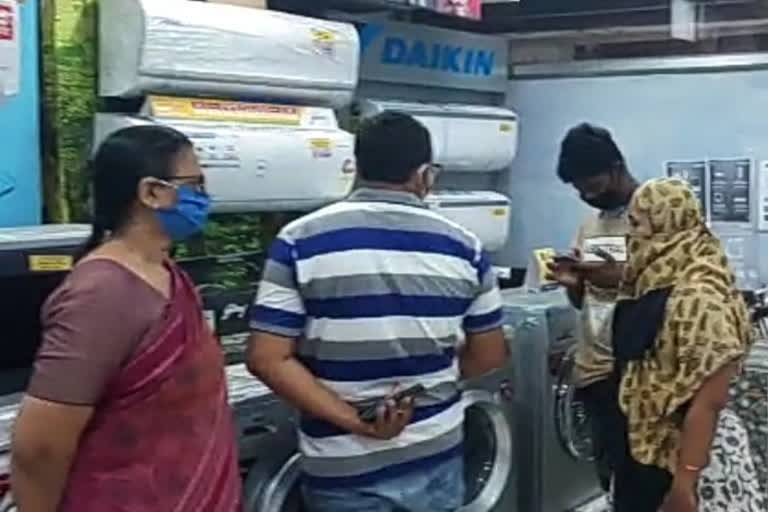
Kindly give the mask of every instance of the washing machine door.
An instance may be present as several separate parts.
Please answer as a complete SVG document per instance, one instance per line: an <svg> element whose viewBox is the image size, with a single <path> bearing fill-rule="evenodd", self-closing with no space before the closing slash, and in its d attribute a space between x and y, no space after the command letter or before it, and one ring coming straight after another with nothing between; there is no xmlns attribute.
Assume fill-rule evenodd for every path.
<svg viewBox="0 0 768 512"><path fill-rule="evenodd" d="M284 443L285 438L267 438L260 440L262 445L259 452L265 455L257 459L250 468L244 484L245 503L244 512L303 512L303 508L299 484L300 468L300 454L295 451L295 443Z"/></svg>
<svg viewBox="0 0 768 512"><path fill-rule="evenodd" d="M574 379L576 345L574 344L565 351L555 373L554 406L553 416L558 439L564 451L573 459L579 461L594 461L594 447L592 439L592 428L587 410L583 402L577 397Z"/></svg>
<svg viewBox="0 0 768 512"><path fill-rule="evenodd" d="M472 389L464 392L462 399L465 409L465 468L466 497L461 512L487 512L500 503L504 495L509 492L513 445L510 422L501 399L490 392ZM245 484L246 512L303 512L299 483L301 455L295 452L295 446L269 436L259 440L263 447L254 447L253 452L269 454L255 461L248 473Z"/></svg>
<svg viewBox="0 0 768 512"><path fill-rule="evenodd" d="M464 438L465 461L464 465L466 493L462 512L487 512L497 506L510 491L512 466L513 442L510 419L506 407L510 407L499 396L481 389L472 389L464 391L463 398L465 409Z"/></svg>

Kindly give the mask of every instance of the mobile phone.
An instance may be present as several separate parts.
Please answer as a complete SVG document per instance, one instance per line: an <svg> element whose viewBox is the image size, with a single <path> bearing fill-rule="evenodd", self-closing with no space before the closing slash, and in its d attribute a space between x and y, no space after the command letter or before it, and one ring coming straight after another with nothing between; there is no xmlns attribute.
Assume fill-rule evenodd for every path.
<svg viewBox="0 0 768 512"><path fill-rule="evenodd" d="M573 255L569 254L559 254L554 256L553 261L557 264L574 264L579 262Z"/></svg>
<svg viewBox="0 0 768 512"><path fill-rule="evenodd" d="M392 396L387 398L386 400L391 400L397 403L408 398L412 398L425 393L426 389L422 384L417 384L396 393ZM386 399L382 399L373 404L366 407L359 411L358 415L361 420L367 422L372 422L376 419L379 408Z"/></svg>
<svg viewBox="0 0 768 512"><path fill-rule="evenodd" d="M391 397L392 401L399 402L405 399L417 396L422 394L427 390L424 386L420 384L415 385L410 387L397 393Z"/></svg>

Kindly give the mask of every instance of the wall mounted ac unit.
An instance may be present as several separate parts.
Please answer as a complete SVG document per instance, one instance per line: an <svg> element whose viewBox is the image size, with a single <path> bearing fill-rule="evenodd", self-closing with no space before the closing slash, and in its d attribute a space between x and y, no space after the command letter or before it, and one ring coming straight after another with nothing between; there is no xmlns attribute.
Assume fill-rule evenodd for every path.
<svg viewBox="0 0 768 512"><path fill-rule="evenodd" d="M446 171L469 172L486 172L499 171L508 167L516 155L518 136L518 119L515 113L505 108L497 107L455 104L435 104L382 100L361 100L355 109L364 117L369 117L384 111L398 111L411 114L426 126L431 135L433 150L433 160L443 166Z"/></svg>
<svg viewBox="0 0 768 512"><path fill-rule="evenodd" d="M95 118L95 143L99 144L110 134L124 127L156 123L173 127L186 134L193 142L206 178L208 191L213 199L213 212L301 211L314 209L343 198L350 192L355 176L352 134L340 129L333 111L329 108L159 97L150 96L141 115L97 114Z"/></svg>
<svg viewBox="0 0 768 512"><path fill-rule="evenodd" d="M360 46L356 29L350 24L293 15L276 11L185 0L99 0L100 95L111 97L136 97L151 93L273 100L306 104L341 106L349 102L357 84Z"/></svg>
<svg viewBox="0 0 768 512"><path fill-rule="evenodd" d="M510 202L509 198L499 193L488 191L434 191L427 196L425 201L431 210L437 212L475 234L483 244L485 250L491 252L501 249L505 244L508 238L510 219Z"/></svg>

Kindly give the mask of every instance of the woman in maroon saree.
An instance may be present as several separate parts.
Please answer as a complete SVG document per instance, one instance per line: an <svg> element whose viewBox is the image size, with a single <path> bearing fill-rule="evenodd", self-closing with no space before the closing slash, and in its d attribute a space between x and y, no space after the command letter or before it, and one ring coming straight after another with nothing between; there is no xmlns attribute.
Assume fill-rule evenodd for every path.
<svg viewBox="0 0 768 512"><path fill-rule="evenodd" d="M166 257L170 244L201 230L209 208L198 163L188 139L176 131L158 127L136 127L118 131L104 143L94 159L94 233L84 249L85 254L62 285L49 298L42 312L43 342L15 430L12 452L11 491L22 512L240 512L242 504L234 431L221 352L202 315L201 303L189 278Z"/></svg>

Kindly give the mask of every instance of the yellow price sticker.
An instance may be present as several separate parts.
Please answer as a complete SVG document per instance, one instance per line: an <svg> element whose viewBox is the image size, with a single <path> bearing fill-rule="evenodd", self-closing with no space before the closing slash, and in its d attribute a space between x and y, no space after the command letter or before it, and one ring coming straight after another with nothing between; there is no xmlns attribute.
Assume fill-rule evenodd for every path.
<svg viewBox="0 0 768 512"><path fill-rule="evenodd" d="M501 132L510 132L514 130L514 125L509 123L501 123L499 128Z"/></svg>
<svg viewBox="0 0 768 512"><path fill-rule="evenodd" d="M312 154L314 158L329 158L332 154L332 143L330 139L322 138L316 139L310 139L310 147Z"/></svg>
<svg viewBox="0 0 768 512"><path fill-rule="evenodd" d="M311 139L310 144L313 149L331 149L331 140L326 138L320 138L318 139Z"/></svg>
<svg viewBox="0 0 768 512"><path fill-rule="evenodd" d="M28 262L29 270L33 272L58 272L71 270L73 263L73 257L70 255L28 255Z"/></svg>
<svg viewBox="0 0 768 512"><path fill-rule="evenodd" d="M335 42L336 38L335 33L329 30L313 28L311 30L313 39L315 42L322 43L330 44Z"/></svg>
<svg viewBox="0 0 768 512"><path fill-rule="evenodd" d="M497 208L492 210L492 215L495 216L505 216L507 213L507 209L505 208Z"/></svg>

